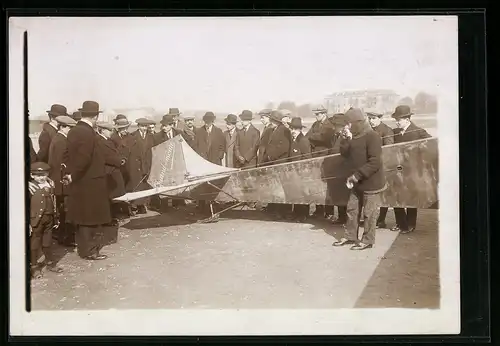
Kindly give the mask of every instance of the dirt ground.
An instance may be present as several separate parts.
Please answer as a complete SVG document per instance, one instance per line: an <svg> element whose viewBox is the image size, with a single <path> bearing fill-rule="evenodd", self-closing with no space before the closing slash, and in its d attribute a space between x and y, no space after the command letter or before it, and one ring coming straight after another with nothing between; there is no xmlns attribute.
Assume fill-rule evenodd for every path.
<svg viewBox="0 0 500 346"><path fill-rule="evenodd" d="M109 256L108 260L91 262L82 260L70 249L58 247L60 262L65 271L60 274L46 272L43 278L32 283L32 309L37 310L97 309L234 308L372 308L393 307L416 308L439 308L438 210L420 210L417 229L413 234L399 235L386 229L378 231L375 248L363 251L351 251L347 248L332 248L332 242L342 236L343 228L324 220L311 219L304 223L280 221L265 213L253 210L232 211L225 213L217 223L195 223L201 217L190 205L179 210L171 210L161 214L150 212L145 216L132 219L121 227L118 243L105 247L102 252ZM394 224L393 212L389 211L387 221L389 227Z"/></svg>

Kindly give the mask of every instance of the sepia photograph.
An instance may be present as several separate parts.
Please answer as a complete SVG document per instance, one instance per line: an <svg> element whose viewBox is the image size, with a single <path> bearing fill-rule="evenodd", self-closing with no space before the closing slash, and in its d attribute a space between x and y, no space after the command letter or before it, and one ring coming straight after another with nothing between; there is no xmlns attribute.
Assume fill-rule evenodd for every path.
<svg viewBox="0 0 500 346"><path fill-rule="evenodd" d="M9 23L9 185L10 318L12 335L257 335L460 334L460 273L458 127L458 21L456 16L392 16L146 17L11 17Z"/></svg>

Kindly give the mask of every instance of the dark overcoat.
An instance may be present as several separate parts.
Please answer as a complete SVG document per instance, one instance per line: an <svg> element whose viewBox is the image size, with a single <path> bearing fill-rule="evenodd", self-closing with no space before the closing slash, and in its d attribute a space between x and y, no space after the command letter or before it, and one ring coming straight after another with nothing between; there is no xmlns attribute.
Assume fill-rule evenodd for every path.
<svg viewBox="0 0 500 346"><path fill-rule="evenodd" d="M152 153L151 149L154 145L154 139L153 134L147 133L143 139L138 129L128 137L128 143L127 145L130 150L129 157L126 164L129 177L126 187L127 192L141 191L149 188L147 181L147 176L150 172L152 161ZM146 199L135 200L136 205L144 203Z"/></svg>
<svg viewBox="0 0 500 346"><path fill-rule="evenodd" d="M56 134L59 131L49 123L45 123L43 126L42 131L38 139L39 143L39 150L37 154L38 158L38 161L48 163L49 155L50 144L53 138Z"/></svg>
<svg viewBox="0 0 500 346"><path fill-rule="evenodd" d="M194 144L195 146L195 135L197 130L196 127L193 127L193 129L187 128L189 127L185 127L184 132L184 136L183 136L187 143L191 148L195 149Z"/></svg>
<svg viewBox="0 0 500 346"><path fill-rule="evenodd" d="M238 161L235 155L235 145L238 132L239 131L235 129L232 133L228 130L224 131L225 143L225 166L233 168L237 165Z"/></svg>
<svg viewBox="0 0 500 346"><path fill-rule="evenodd" d="M71 175L72 181L69 186L68 207L67 220L76 224L87 226L107 224L111 221L110 207L107 190L105 166L105 158L98 144L97 134L91 126L83 121L79 121L76 126L72 128L68 134L67 145L68 151L67 172Z"/></svg>
<svg viewBox="0 0 500 346"><path fill-rule="evenodd" d="M131 134L127 132L125 135L121 135L118 133L114 132L110 138L114 144L115 147L118 151L120 157L128 161L130 154L129 142L129 137ZM129 180L128 165L122 165L120 169L125 185L127 184Z"/></svg>
<svg viewBox="0 0 500 346"><path fill-rule="evenodd" d="M264 158L264 164L277 164L282 163L288 160L290 154L291 146L291 134L289 129L282 124L279 124L276 128L272 129L269 135L269 139L268 144L265 149Z"/></svg>
<svg viewBox="0 0 500 346"><path fill-rule="evenodd" d="M167 133L163 132L165 131L161 131L156 133L153 135L153 146L159 145L160 144L168 140ZM180 134L184 139L183 131L175 128L173 128L172 131L172 138Z"/></svg>
<svg viewBox="0 0 500 346"><path fill-rule="evenodd" d="M114 143L111 139L107 139L99 135L98 138L98 142L105 158L105 168L108 192L109 198L112 199L126 194L124 180L120 170L122 157L120 155Z"/></svg>
<svg viewBox="0 0 500 346"><path fill-rule="evenodd" d="M48 163L50 167L49 176L54 182L55 186L55 196L63 196L63 187L61 181L62 178L61 173L61 164L67 162L68 157L67 146L67 137L61 133L57 133L53 138L50 145L49 154L49 161ZM64 189L64 195L68 195L66 189Z"/></svg>
<svg viewBox="0 0 500 346"><path fill-rule="evenodd" d="M221 129L213 125L209 135L205 126L203 126L197 129L195 137L195 144L196 152L205 159L213 163L218 165L222 165L222 160L224 156L225 152L225 138L223 133Z"/></svg>
<svg viewBox="0 0 500 346"><path fill-rule="evenodd" d="M295 161L308 159L312 157L311 152L311 147L309 141L306 136L301 133L300 132L294 141L292 138L291 147L289 161Z"/></svg>
<svg viewBox="0 0 500 346"><path fill-rule="evenodd" d="M398 128L394 129L394 143L399 143L412 141L422 139L428 138L432 137L427 131L417 126L412 122L411 122L409 126L406 130L404 134L401 134L402 130L402 129Z"/></svg>
<svg viewBox="0 0 500 346"><path fill-rule="evenodd" d="M383 146L388 145L395 143L394 142L394 133L392 129L386 124L381 122L378 126L373 128L374 131L379 134L382 139Z"/></svg>
<svg viewBox="0 0 500 346"><path fill-rule="evenodd" d="M38 161L37 156L37 154L35 150L34 149L32 140L29 136L28 138L30 147L30 152L29 161L30 165Z"/></svg>
<svg viewBox="0 0 500 346"><path fill-rule="evenodd" d="M310 143L314 157L326 156L330 153L332 146L332 137L334 136L335 130L334 125L327 118L322 122L318 121L314 122L310 129L306 135Z"/></svg>
<svg viewBox="0 0 500 346"><path fill-rule="evenodd" d="M258 159L258 165L259 165L265 162L264 158L265 152L269 141L269 137L273 130L273 128L271 125L267 125L263 130L261 136L258 147L258 156L257 161Z"/></svg>
<svg viewBox="0 0 500 346"><path fill-rule="evenodd" d="M236 167L243 168L251 168L257 166L257 154L259 146L260 140L260 131L250 124L247 131L243 129L238 131L236 138L235 149L236 164L237 163ZM242 156L245 160L245 164L241 164L239 160L237 160L237 156Z"/></svg>

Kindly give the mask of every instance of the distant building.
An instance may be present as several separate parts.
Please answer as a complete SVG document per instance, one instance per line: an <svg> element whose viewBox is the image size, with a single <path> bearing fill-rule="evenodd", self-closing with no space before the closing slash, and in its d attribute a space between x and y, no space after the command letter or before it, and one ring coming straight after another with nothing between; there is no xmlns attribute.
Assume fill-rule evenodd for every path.
<svg viewBox="0 0 500 346"><path fill-rule="evenodd" d="M351 107L355 107L363 109L368 109L385 114L393 111L396 106L400 96L392 90L380 90L368 89L370 90L347 91L334 93L325 97L325 102L327 110L331 113L335 113L344 112Z"/></svg>

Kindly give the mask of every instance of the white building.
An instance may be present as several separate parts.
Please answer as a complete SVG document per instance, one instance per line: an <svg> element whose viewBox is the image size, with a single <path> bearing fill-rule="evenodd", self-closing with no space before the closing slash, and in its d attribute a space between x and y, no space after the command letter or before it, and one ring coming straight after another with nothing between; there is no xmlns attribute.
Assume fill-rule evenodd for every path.
<svg viewBox="0 0 500 346"><path fill-rule="evenodd" d="M347 91L334 93L325 97L325 104L329 113L342 113L353 107L375 111L385 114L393 111L396 106L400 96L392 90L378 90L370 89L368 90Z"/></svg>

